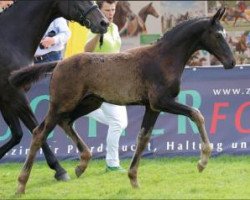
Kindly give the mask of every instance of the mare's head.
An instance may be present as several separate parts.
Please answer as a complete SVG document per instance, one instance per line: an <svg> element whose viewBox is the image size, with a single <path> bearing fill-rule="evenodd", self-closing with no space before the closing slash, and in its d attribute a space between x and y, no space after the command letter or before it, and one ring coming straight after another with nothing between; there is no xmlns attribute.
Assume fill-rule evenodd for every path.
<svg viewBox="0 0 250 200"><path fill-rule="evenodd" d="M58 13L62 16L69 20L72 20L77 22L85 26L95 33L106 33L109 23L105 16L103 14L99 9L97 5L92 1L78 0L55 0L58 7Z"/></svg>
<svg viewBox="0 0 250 200"><path fill-rule="evenodd" d="M226 40L226 32L222 25L220 24L220 20L225 12L225 8L220 8L213 17L212 16L209 22L209 25L203 33L201 37L201 41L202 45L203 48L208 51L216 57L223 65L225 69L230 69L234 67L236 62L232 52Z"/></svg>

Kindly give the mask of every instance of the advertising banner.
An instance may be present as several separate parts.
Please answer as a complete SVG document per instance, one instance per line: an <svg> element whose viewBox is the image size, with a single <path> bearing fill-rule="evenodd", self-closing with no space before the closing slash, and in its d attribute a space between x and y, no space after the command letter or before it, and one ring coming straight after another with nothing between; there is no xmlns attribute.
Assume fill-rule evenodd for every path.
<svg viewBox="0 0 250 200"><path fill-rule="evenodd" d="M250 87L249 83L250 71L250 67L237 67L232 70L225 70L221 67L213 67L209 68L191 68L185 69L182 80L181 91L176 100L181 103L189 105L197 108L203 113L206 123L206 128L211 142L213 146L213 155L226 154L239 154L250 153ZM142 156L150 157L167 156L184 156L199 155L200 143L200 137L196 126L191 120L185 117L166 113L161 113L155 125L151 139ZM99 123L92 119L87 117L81 117L75 122L74 127L92 151L94 158L104 158L106 142L107 126ZM123 133L120 139L120 158L131 158L136 148L136 140L141 124L144 111L144 107L140 106L127 106L128 114L128 127ZM49 84L49 77L31 86L31 90L27 94L32 108L40 124L41 123L48 109L48 104L49 96L48 92ZM48 143L58 159L78 159L78 152L76 147L72 142L63 132L60 127L56 127L51 133L48 138ZM3 157L0 162L20 161L24 161L28 152L31 139L30 132L23 126L24 136L20 144L16 146ZM4 145L11 137L11 133L4 121L0 117L0 146ZM45 159L41 150L37 155L37 159Z"/></svg>

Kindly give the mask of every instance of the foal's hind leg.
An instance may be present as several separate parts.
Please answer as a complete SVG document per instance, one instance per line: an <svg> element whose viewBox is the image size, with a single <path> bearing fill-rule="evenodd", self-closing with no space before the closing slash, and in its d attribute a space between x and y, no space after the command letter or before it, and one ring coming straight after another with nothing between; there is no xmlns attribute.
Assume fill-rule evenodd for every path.
<svg viewBox="0 0 250 200"><path fill-rule="evenodd" d="M159 112L156 112L147 107L145 112L140 132L137 139L137 145L135 153L134 153L128 174L132 187L136 188L139 187L138 181L137 178L137 174L139 163L141 156L142 153L148 143L150 139L153 128L158 116L159 116Z"/></svg>
<svg viewBox="0 0 250 200"><path fill-rule="evenodd" d="M193 108L186 105L183 105L179 103L174 101L174 99L170 98L166 97L168 98L162 98L157 100L152 106L154 108L162 111L171 113L184 115L188 117L193 121L195 122L198 128L201 137L202 143L201 154L201 158L198 163L197 167L199 171L201 173L206 166L212 150L207 133L205 127L205 122L204 118L199 110Z"/></svg>
<svg viewBox="0 0 250 200"><path fill-rule="evenodd" d="M76 107L73 111L68 114L69 118L65 119L64 119L60 122L60 126L64 129L65 133L68 134L78 147L80 154L81 152L80 160L80 164L76 167L75 172L77 177L80 177L87 167L89 161L91 157L91 153L88 147L75 131L73 130L72 125L74 121L78 118L91 112L95 110L101 106L102 102L102 100L98 98L91 95L89 96L84 98Z"/></svg>
<svg viewBox="0 0 250 200"><path fill-rule="evenodd" d="M64 181L66 181L70 179L70 178L65 169L61 166L59 162L51 150L45 139L45 141L42 145L42 149L44 153L47 163L51 169L55 170L56 172L54 176L57 180ZM38 125L35 117L25 97L20 95L21 96L17 99L20 101L21 100L23 101L19 102L18 109L18 113L20 118L28 129L32 132L34 128Z"/></svg>
<svg viewBox="0 0 250 200"><path fill-rule="evenodd" d="M20 174L18 178L18 183L17 194L21 194L25 193L25 190L26 186L33 164L37 151L38 151L42 144L46 139L48 135L53 129L56 125L58 121L58 117L51 112L49 112L49 113L45 119L38 127L34 129L31 143L30 150L23 167Z"/></svg>
<svg viewBox="0 0 250 200"><path fill-rule="evenodd" d="M76 167L75 172L76 176L79 177L82 175L87 167L88 163L92 156L90 151L88 147L84 142L74 130L72 127L73 124L69 122L69 119L63 119L59 124L64 130L67 135L71 138L76 145L80 153L80 164Z"/></svg>

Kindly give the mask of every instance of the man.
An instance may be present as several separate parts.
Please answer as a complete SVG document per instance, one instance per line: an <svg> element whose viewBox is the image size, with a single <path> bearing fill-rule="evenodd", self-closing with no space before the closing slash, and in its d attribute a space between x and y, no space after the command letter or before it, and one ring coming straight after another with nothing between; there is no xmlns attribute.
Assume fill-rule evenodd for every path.
<svg viewBox="0 0 250 200"><path fill-rule="evenodd" d="M38 63L49 62L53 61L62 60L63 56L63 51L67 42L71 35L71 33L66 20L61 17L56 19L50 24L43 38L40 43L40 44L35 53L34 59L34 63Z"/></svg>
<svg viewBox="0 0 250 200"><path fill-rule="evenodd" d="M113 171L124 172L126 171L120 166L119 155L119 139L123 130L127 127L127 112L125 106L120 106L107 103L104 102L99 109L96 110L87 115L95 119L100 122L105 124L109 126L108 131L106 143L106 162L107 166L105 167L107 172ZM85 46L85 51L88 52L111 53L116 53L120 51L121 45L121 39L119 33L118 28L113 22L113 18L115 13L116 5L116 1L97 1L97 4L106 17L110 23L107 33L104 34L103 40L103 44L100 45L100 40L101 36L98 34L89 33L88 40Z"/></svg>

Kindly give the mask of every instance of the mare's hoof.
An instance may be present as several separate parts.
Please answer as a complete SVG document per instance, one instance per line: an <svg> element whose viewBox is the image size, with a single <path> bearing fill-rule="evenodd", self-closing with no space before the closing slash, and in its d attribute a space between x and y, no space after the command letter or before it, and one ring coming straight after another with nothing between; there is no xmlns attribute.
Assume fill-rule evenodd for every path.
<svg viewBox="0 0 250 200"><path fill-rule="evenodd" d="M204 167L200 162L200 160L197 165L197 168L200 173L205 169L205 165Z"/></svg>
<svg viewBox="0 0 250 200"><path fill-rule="evenodd" d="M78 166L75 168L75 173L78 178L83 174L84 170L82 169Z"/></svg>
<svg viewBox="0 0 250 200"><path fill-rule="evenodd" d="M70 180L70 176L66 173L68 172L61 174L57 174L56 172L55 177L55 179L58 181L66 181Z"/></svg>

